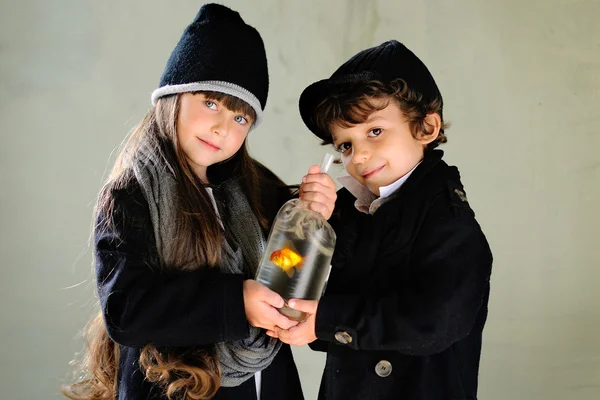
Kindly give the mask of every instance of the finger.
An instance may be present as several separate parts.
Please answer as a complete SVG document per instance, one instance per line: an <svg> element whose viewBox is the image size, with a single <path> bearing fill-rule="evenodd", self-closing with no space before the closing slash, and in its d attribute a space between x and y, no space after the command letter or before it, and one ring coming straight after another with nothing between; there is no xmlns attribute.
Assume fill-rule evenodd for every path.
<svg viewBox="0 0 600 400"><path fill-rule="evenodd" d="M287 302L289 306L294 309L311 314L316 314L318 307L318 301L314 300L291 299Z"/></svg>
<svg viewBox="0 0 600 400"><path fill-rule="evenodd" d="M274 319L273 321L275 325L281 329L285 330L289 329L298 325L298 322L296 321L291 320L284 316L280 314L279 314L278 318Z"/></svg>
<svg viewBox="0 0 600 400"><path fill-rule="evenodd" d="M310 200L313 201L326 202L335 203L337 197L337 193L335 188L328 188L318 183L307 184L303 189L300 195L301 199L307 199L307 195L311 197Z"/></svg>
<svg viewBox="0 0 600 400"><path fill-rule="evenodd" d="M320 167L317 165L313 165L309 168L308 173L309 175L314 174L318 174L322 171L320 171Z"/></svg>
<svg viewBox="0 0 600 400"><path fill-rule="evenodd" d="M333 198L337 197L337 195L335 187L330 187L325 185L320 182L310 182L301 184L301 193L320 193L324 195L329 198Z"/></svg>
<svg viewBox="0 0 600 400"><path fill-rule="evenodd" d="M325 194L321 192L308 192L308 191L303 193L301 199L305 201L314 202L333 205L335 203L333 199Z"/></svg>
<svg viewBox="0 0 600 400"><path fill-rule="evenodd" d="M325 174L320 174L318 175L309 175L304 178L306 178L301 184L301 188L303 192L308 191L316 191L326 193L330 196L337 196L337 186L329 176Z"/></svg>
<svg viewBox="0 0 600 400"><path fill-rule="evenodd" d="M328 174L322 173L318 173L320 174L311 174L305 175L303 179L302 178L302 183L319 183L324 186L327 187L335 187L335 183L332 177Z"/></svg>
<svg viewBox="0 0 600 400"><path fill-rule="evenodd" d="M275 327L274 330L275 333L278 337L278 339L286 343L291 344L295 339L295 335L294 335L289 331L291 330L284 330L278 327Z"/></svg>
<svg viewBox="0 0 600 400"><path fill-rule="evenodd" d="M275 327L280 326L289 326L287 325L295 326L295 320L294 324L290 324L290 320L281 314L277 309L270 307L263 308L260 319L258 322L258 327L270 330L275 330Z"/></svg>
<svg viewBox="0 0 600 400"><path fill-rule="evenodd" d="M326 203L314 201L310 202L309 201L307 206L309 209L322 215L327 219L332 215L334 205L331 203Z"/></svg>
<svg viewBox="0 0 600 400"><path fill-rule="evenodd" d="M275 332L277 335L279 340L289 344L289 340L290 341L292 336L289 330L280 330L279 332Z"/></svg>
<svg viewBox="0 0 600 400"><path fill-rule="evenodd" d="M266 333L266 335L271 337L274 338L278 338L278 336L276 332L272 330L267 330Z"/></svg>
<svg viewBox="0 0 600 400"><path fill-rule="evenodd" d="M332 210L327 206L321 203L311 202L308 207L311 210L320 214L327 220L331 217L332 213Z"/></svg>
<svg viewBox="0 0 600 400"><path fill-rule="evenodd" d="M284 301L282 297L277 293L269 289L265 286L263 286L260 294L261 296L261 300L266 303L276 308L280 308L284 306Z"/></svg>
<svg viewBox="0 0 600 400"><path fill-rule="evenodd" d="M282 332L279 338L282 341L291 345L299 346L305 344L306 340L303 335L303 333L298 326L287 331Z"/></svg>
<svg viewBox="0 0 600 400"><path fill-rule="evenodd" d="M331 215L334 209L335 205L334 201L323 197L324 196L319 195L313 196L315 195L305 194L301 199L306 205L310 209L321 214L328 219Z"/></svg>

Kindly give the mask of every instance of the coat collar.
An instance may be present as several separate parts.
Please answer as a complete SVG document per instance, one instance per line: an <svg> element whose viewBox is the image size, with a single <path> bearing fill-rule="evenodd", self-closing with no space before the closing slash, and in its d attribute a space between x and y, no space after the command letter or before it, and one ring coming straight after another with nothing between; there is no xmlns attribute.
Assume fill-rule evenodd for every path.
<svg viewBox="0 0 600 400"><path fill-rule="evenodd" d="M439 150L434 150L426 153L422 161L406 175L390 185L381 188L382 192L382 196L378 197L368 189L350 176L344 176L337 179L356 199L354 206L360 211L367 214L374 214L377 209L388 199L395 197L400 193L405 193L414 190L428 173L440 162L443 156L443 151ZM384 194L385 188L389 188L389 192Z"/></svg>

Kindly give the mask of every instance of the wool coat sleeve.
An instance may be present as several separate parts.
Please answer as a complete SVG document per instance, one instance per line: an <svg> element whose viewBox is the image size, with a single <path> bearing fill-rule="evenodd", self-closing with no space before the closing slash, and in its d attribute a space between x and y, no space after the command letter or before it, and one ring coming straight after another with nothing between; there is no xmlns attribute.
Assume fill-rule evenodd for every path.
<svg viewBox="0 0 600 400"><path fill-rule="evenodd" d="M316 319L316 334L319 339L336 343L335 332L347 332L352 338L346 345L355 349L374 350L392 350L411 355L427 355L440 352L469 334L488 292L492 259L488 244L470 208L458 206L443 195L438 195L429 208L415 237L409 257L394 254L394 237L398 233L392 229L386 236L386 256L378 261L385 265L371 267L373 268L406 269L410 271L408 280L383 293L345 294L325 295L319 303ZM408 265L395 264L395 258Z"/></svg>
<svg viewBox="0 0 600 400"><path fill-rule="evenodd" d="M157 262L157 252L148 205L138 185L133 188L114 192L113 226L106 229L96 228L94 242L96 275L101 308L109 335L116 343L131 347L142 347L148 344L163 346L193 346L245 338L250 333L245 314L243 298L243 275L223 274L218 267L210 268L202 267L190 272L166 272L161 270ZM99 213L98 222L102 225L106 215Z"/></svg>

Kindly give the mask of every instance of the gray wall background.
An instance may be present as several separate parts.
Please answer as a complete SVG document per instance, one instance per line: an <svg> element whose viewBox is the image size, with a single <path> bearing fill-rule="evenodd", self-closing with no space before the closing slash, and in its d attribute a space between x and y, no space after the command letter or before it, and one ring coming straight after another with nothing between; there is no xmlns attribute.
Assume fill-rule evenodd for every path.
<svg viewBox="0 0 600 400"><path fill-rule="evenodd" d="M446 99L445 116L453 123L445 149L448 161L459 165L472 203L496 253L489 322L486 328L480 378L482 400L527 399L600 399L600 245L600 158L597 151L600 144L600 2L596 0L522 0L318 1L225 1L261 32L266 43L271 73L271 88L264 125L250 136L251 152L288 182L297 183L310 164L318 162L325 149L304 129L297 111L297 99L304 86L327 76L353 53L392 38L406 42L430 67ZM1 399L58 399L58 387L69 377L69 361L82 346L78 333L93 312L95 299L88 240L94 198L112 161L111 152L148 109L150 92L154 89L171 49L202 3L195 1L133 1L1 0L0 5L0 213L0 311ZM307 399L315 399L324 358L305 347L296 351Z"/></svg>

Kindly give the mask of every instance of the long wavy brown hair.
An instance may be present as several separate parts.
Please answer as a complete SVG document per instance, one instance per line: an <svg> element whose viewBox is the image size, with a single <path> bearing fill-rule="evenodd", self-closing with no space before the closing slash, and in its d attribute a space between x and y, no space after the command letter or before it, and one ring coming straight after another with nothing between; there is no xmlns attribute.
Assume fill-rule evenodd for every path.
<svg viewBox="0 0 600 400"><path fill-rule="evenodd" d="M223 234L209 196L203 184L193 172L178 142L176 132L180 101L180 95L173 95L160 99L134 130L124 145L106 182L100 191L93 221L98 221L98 214L107 216L93 226L96 233L111 228L114 209L113 192L128 187L135 178L132 171L138 150L142 145L174 166L177 184L177 200L174 204L181 218L173 249L164 263L169 268L183 270L185 265L202 265L208 268L215 267L221 259ZM209 348L165 349L148 344L141 351L139 364L147 380L160 386L168 399L208 399L215 395L220 385L221 371L217 360ZM86 326L83 333L86 347L85 357L78 363L80 376L77 382L64 386L61 392L68 398L74 400L114 400L117 396L119 356L120 345L110 340L101 311ZM208 168L207 173L211 182L233 177L241 178L242 187L259 222L266 231L284 198L276 200L277 194L290 195L291 186L287 186L278 178L250 156L245 141L239 151L230 159ZM245 113L255 120L255 112L248 104L238 98L215 92L203 92L208 99L219 101L232 111Z"/></svg>

